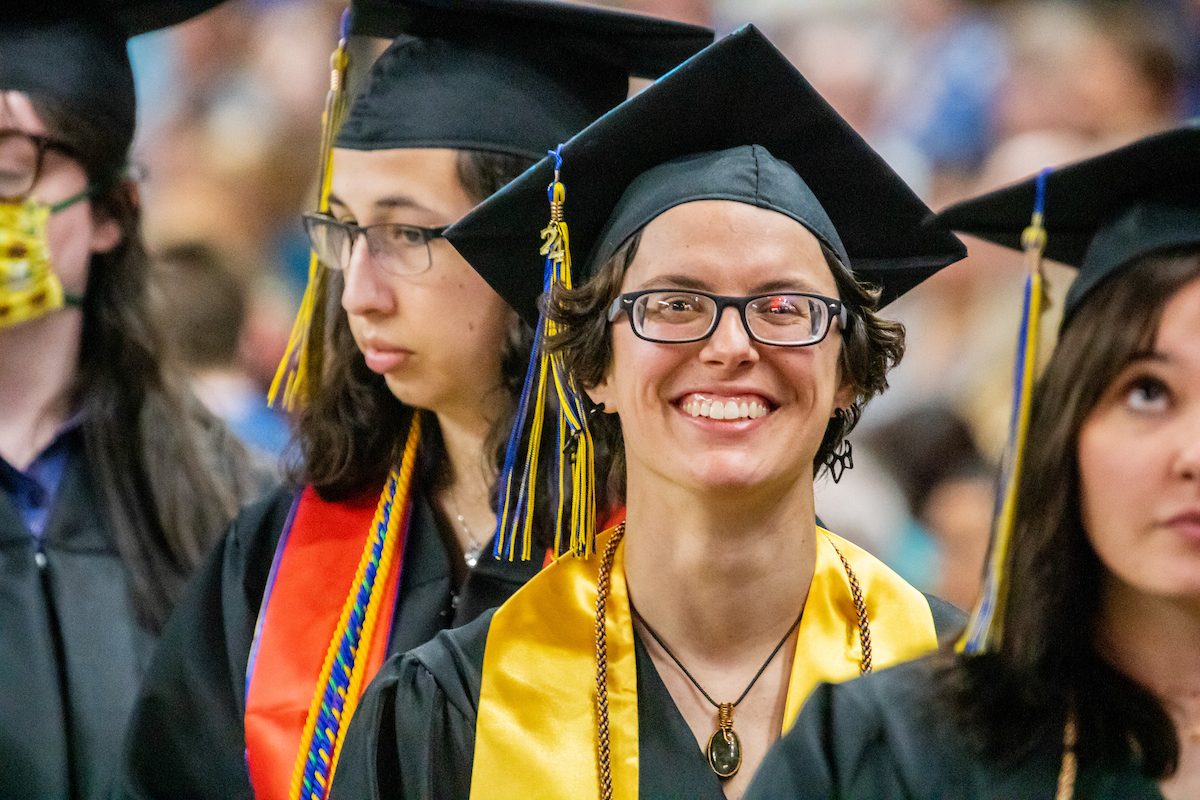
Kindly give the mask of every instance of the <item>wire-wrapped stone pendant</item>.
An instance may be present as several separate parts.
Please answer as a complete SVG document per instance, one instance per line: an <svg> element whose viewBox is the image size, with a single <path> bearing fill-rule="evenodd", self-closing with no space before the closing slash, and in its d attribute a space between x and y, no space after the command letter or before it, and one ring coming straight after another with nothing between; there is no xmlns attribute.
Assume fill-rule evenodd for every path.
<svg viewBox="0 0 1200 800"><path fill-rule="evenodd" d="M720 703L718 707L718 728L709 740L707 753L711 768L722 779L732 778L738 771L742 761L742 752L739 738L733 729L733 703Z"/></svg>

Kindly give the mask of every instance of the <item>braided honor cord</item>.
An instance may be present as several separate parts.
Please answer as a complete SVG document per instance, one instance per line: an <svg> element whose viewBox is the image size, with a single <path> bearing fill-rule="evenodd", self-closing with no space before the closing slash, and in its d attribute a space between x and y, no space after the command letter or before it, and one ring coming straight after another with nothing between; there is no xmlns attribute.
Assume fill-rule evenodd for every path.
<svg viewBox="0 0 1200 800"><path fill-rule="evenodd" d="M617 527L604 552L597 587L596 615L597 711L598 739L597 744L601 800L612 800L612 786L609 743L607 676L606 605L611 583L611 574L615 551L625 532L625 523L621 522Z"/></svg>

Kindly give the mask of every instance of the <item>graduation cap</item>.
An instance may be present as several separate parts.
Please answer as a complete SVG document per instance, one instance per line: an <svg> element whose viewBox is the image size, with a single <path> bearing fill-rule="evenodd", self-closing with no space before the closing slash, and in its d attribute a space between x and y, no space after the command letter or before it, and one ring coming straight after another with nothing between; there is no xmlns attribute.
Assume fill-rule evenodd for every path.
<svg viewBox="0 0 1200 800"><path fill-rule="evenodd" d="M712 30L634 14L543 0L353 0L341 43L334 55L332 86L325 113L320 210L326 210L331 175L330 149L376 150L398 148L442 148L485 151L537 158L627 97L630 77L656 77L712 41ZM315 390L308 376L321 374L322 348L311 343L323 339L323 299L327 290L325 268L312 256L308 284L290 339L268 396L288 408ZM365 88L346 112L343 100L347 62L345 39L350 34L394 38L393 42L372 66Z"/></svg>
<svg viewBox="0 0 1200 800"><path fill-rule="evenodd" d="M0 90L18 91L55 98L98 124L128 147L134 136L136 114L133 76L125 45L128 38L182 22L219 4L223 0L77 0L73 2L47 2L12 2L0 15Z"/></svg>
<svg viewBox="0 0 1200 800"><path fill-rule="evenodd" d="M881 303L887 304L941 268L966 256L964 246L948 231L926 224L934 214L758 30L748 25L716 43L581 132L561 148L560 180L571 195L563 213L570 226L578 283L584 280L632 234L669 207L698 199L731 199L768 207L797 219L822 240L860 279L883 287ZM527 320L537 320L537 300L543 289L543 262L538 254L547 212L546 187L555 180L556 162L546 159L448 230L447 238L485 279Z"/></svg>
<svg viewBox="0 0 1200 800"><path fill-rule="evenodd" d="M367 87L356 99L337 137L336 147L360 150L429 147L493 151L538 158L627 97L630 77L656 78L712 41L713 33L705 28L611 10L539 0L355 0L352 9L349 32L395 39L373 66Z"/></svg>
<svg viewBox="0 0 1200 800"><path fill-rule="evenodd" d="M1200 244L1200 120L1185 127L1151 136L1112 151L1049 172L1044 179L1043 224L1046 231L1045 257L1080 269L1066 297L1062 324L1065 328L1089 292L1109 276L1143 255L1180 246ZM1010 248L1021 249L1020 238L1035 205L1038 182L1037 177L951 206L937 216L945 226Z"/></svg>
<svg viewBox="0 0 1200 800"><path fill-rule="evenodd" d="M1061 329L1065 329L1096 287L1143 256L1185 246L1200 247L1200 128L1195 124L1144 138L1137 142L1059 169L1047 170L1028 180L948 207L937 218L948 227L1026 253L1029 268L1015 369L1012 419L986 573L982 593L956 649L972 655L995 651L1002 642L1007 594L1008 555L1015 517L1015 498L1031 409L1041 311L1041 260L1043 256L1080 270L1065 299Z"/></svg>
<svg viewBox="0 0 1200 800"><path fill-rule="evenodd" d="M965 248L949 231L930 224L933 213L757 29L748 25L701 52L579 133L555 152L448 229L446 237L466 259L526 320L538 320L538 297L553 283L581 285L636 232L672 206L705 199L733 200L777 211L801 223L862 280L882 287L882 303L890 302L941 268L966 256ZM523 401L557 392L564 415L559 436L574 448L572 485L583 488L572 500L571 549L580 554L591 547L588 505L588 443L586 403L558 359L542 354L547 366L531 367ZM510 442L497 548L523 526L504 515L528 512L537 454L528 447L526 466L517 466L514 442L524 434L518 425ZM521 407L517 416L536 427L542 415L537 407ZM548 185L554 198L550 228L546 229ZM540 385L553 379L553 390Z"/></svg>

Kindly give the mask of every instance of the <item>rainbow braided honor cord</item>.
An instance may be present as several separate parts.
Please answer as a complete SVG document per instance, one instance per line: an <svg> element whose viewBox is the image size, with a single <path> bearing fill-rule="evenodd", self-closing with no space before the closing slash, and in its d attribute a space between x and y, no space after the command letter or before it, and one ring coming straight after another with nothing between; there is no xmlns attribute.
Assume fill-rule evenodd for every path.
<svg viewBox="0 0 1200 800"><path fill-rule="evenodd" d="M322 800L326 798L343 742L347 725L366 681L367 653L361 642L371 642L396 556L399 527L407 513L413 468L420 435L420 413L414 414L400 468L392 471L380 500L369 537L337 627L332 637L302 735L289 793L290 800Z"/></svg>

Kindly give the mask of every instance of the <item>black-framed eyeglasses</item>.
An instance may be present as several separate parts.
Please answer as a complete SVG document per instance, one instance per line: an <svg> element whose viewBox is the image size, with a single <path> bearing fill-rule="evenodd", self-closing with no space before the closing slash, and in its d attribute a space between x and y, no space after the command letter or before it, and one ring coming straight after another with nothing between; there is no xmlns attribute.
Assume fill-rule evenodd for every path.
<svg viewBox="0 0 1200 800"><path fill-rule="evenodd" d="M30 194L40 178L46 151L56 150L75 159L75 151L66 144L47 137L28 134L21 130L0 130L0 200L11 202L24 200Z"/></svg>
<svg viewBox="0 0 1200 800"><path fill-rule="evenodd" d="M364 226L341 222L326 214L310 213L303 215L303 223L312 247L320 260L329 268L343 270L349 265L354 245L360 235L365 237L371 259L387 272L396 275L416 274L429 270L432 264L430 241L442 237L448 226L432 228L396 223L383 223Z"/></svg>
<svg viewBox="0 0 1200 800"><path fill-rule="evenodd" d="M660 343L684 343L701 341L710 337L716 329L724 309L731 307L738 309L745 330L752 340L768 345L803 346L816 344L825 338L833 320L837 319L842 330L847 330L849 318L848 310L840 300L815 294L787 292L740 297L715 295L691 290L670 289L642 291L620 295L609 306L608 321L613 322L622 310L626 312L635 335L645 340Z"/></svg>

